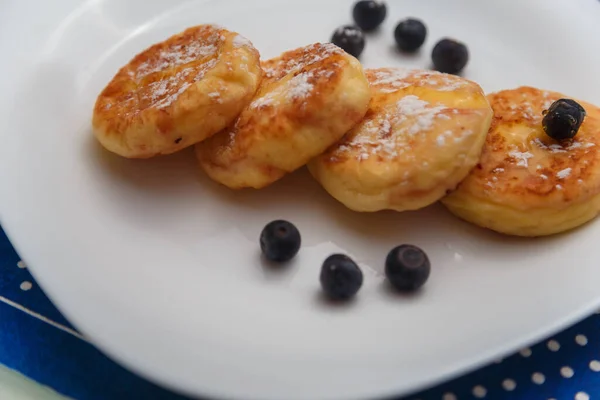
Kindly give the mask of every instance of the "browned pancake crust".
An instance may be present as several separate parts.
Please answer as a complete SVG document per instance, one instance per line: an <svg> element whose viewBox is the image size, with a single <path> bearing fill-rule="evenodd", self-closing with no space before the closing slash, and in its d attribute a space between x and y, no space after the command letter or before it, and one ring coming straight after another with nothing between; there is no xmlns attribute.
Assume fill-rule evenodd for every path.
<svg viewBox="0 0 600 400"><path fill-rule="evenodd" d="M159 154L168 154L195 143L223 128L223 119L228 123L250 99L258 85L261 73L258 63L259 55L252 45L236 33L211 25L200 25L186 30L150 47L137 55L126 65L120 69L99 95L95 104L92 122L96 135L107 148L124 156L144 158ZM211 79L200 90L197 84L210 73ZM198 119L206 120L206 126L196 130ZM235 88L226 93L229 82L245 88ZM203 118L212 114L216 118Z"/></svg>
<svg viewBox="0 0 600 400"><path fill-rule="evenodd" d="M481 87L475 83L459 77L432 71L395 68L366 69L366 75L371 87L372 98L364 119L325 152L310 162L309 169L313 175L331 195L353 210L370 212L384 209L405 210L422 208L438 200L457 185L477 162L491 119L491 109Z"/></svg>
<svg viewBox="0 0 600 400"><path fill-rule="evenodd" d="M253 101L245 108L232 126L197 146L196 151L202 167L214 178L232 188L265 186L303 165L341 137L353 124L359 121L364 114L369 95L366 79L357 61L334 45L318 43L287 52L276 58L262 62L264 77ZM359 83L355 90L359 93L356 103L353 99L355 89L344 83L356 79ZM256 173L244 180L245 170L256 169ZM289 156L282 156L284 147L291 150Z"/></svg>
<svg viewBox="0 0 600 400"><path fill-rule="evenodd" d="M543 112L555 101L566 96L556 92L545 91L530 87L521 87L516 89L503 91L487 96L495 113L480 162L469 177L460 185L470 192L477 193L491 201L497 198L510 201L513 207L524 209L541 207L548 208L554 207L563 208L574 202L584 202L600 192L600 109L588 103L579 101L586 111L587 115L575 138L571 140L558 142L546 135L542 127ZM513 141L507 132L515 132Z"/></svg>

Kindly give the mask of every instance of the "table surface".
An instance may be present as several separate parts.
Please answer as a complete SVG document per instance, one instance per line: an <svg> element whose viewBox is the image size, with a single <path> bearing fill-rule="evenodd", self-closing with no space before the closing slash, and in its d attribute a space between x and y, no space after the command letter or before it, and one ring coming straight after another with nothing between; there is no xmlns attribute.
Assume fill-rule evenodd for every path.
<svg viewBox="0 0 600 400"><path fill-rule="evenodd" d="M186 398L155 385L126 370L106 357L92 345L60 314L36 283L0 228L0 333L0 363L7 367L0 367L0 398L50 400L63 398L59 393L70 398L81 400L119 399L149 399L182 400ZM533 346L464 376L417 394L405 397L406 400L450 400L469 399L514 400L581 400L600 399L600 314L595 314L566 330Z"/></svg>

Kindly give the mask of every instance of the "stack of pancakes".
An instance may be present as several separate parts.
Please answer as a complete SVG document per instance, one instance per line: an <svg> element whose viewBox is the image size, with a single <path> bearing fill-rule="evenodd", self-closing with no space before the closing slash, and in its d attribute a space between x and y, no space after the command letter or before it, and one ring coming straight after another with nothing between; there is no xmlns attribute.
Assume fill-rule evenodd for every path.
<svg viewBox="0 0 600 400"><path fill-rule="evenodd" d="M262 61L252 43L241 35L213 25L202 25L190 28L141 52L119 71L98 97L92 120L95 136L106 149L127 158L145 158L172 153L193 145L200 167L214 180L233 189L265 187L305 165L328 193L352 210L368 212L390 209L399 211L420 209L440 200L452 212L465 220L503 233L525 236L547 235L571 229L595 217L600 210L600 158L598 150L600 129L600 108L580 101L588 114L574 140L557 142L545 135L541 125L542 112L564 95L527 87L486 95L478 84L456 76L430 71L395 68L363 69L358 60L330 43L318 43L288 51L273 59Z"/></svg>

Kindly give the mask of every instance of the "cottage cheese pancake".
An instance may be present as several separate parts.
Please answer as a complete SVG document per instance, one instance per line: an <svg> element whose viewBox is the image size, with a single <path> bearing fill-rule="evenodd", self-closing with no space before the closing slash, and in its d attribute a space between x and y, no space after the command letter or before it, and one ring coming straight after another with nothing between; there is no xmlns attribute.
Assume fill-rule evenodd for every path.
<svg viewBox="0 0 600 400"><path fill-rule="evenodd" d="M353 210L370 212L386 209L401 211L422 208L438 200L457 185L477 162L491 119L492 111L482 90L477 84L459 77L430 71L385 68L366 71L372 92L372 99L366 117L340 141L309 163L310 172L332 196Z"/></svg>
<svg viewBox="0 0 600 400"><path fill-rule="evenodd" d="M335 45L318 43L283 53L279 57L263 62L265 77L255 97L231 126L220 133L196 146L196 152L201 168L213 179L231 188L263 188L302 166L312 158L320 154L337 141L351 128L362 119L367 109L370 98L369 86L360 63Z"/></svg>
<svg viewBox="0 0 600 400"><path fill-rule="evenodd" d="M543 111L548 109L553 102L567 96L530 87L521 87L516 89L502 91L488 96L495 115L485 144L480 162L454 192L442 200L449 210L458 216L477 225L507 234L522 236L538 236L554 234L574 228L594 218L600 207L600 108L580 101L587 114L575 137L569 140L557 141L546 135L542 127Z"/></svg>
<svg viewBox="0 0 600 400"><path fill-rule="evenodd" d="M124 157L143 158L172 153L203 140L226 127L250 101L258 88L262 74L258 52L247 39L236 33L211 25L200 25L186 30L152 46L136 56L116 74L99 96L95 105L92 122L95 136L105 148Z"/></svg>

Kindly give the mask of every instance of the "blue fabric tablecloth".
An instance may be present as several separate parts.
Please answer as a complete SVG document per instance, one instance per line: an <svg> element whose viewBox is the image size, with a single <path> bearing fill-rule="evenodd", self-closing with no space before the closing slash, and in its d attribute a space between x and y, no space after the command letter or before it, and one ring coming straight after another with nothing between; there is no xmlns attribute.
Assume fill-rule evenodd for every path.
<svg viewBox="0 0 600 400"><path fill-rule="evenodd" d="M108 359L80 335L52 304L35 282L0 228L0 363L52 388L60 393L78 400L158 399L179 400L186 398L163 389L131 373ZM408 400L459 400L463 399L514 400L600 400L600 315L596 314L553 337L468 375L406 398Z"/></svg>

